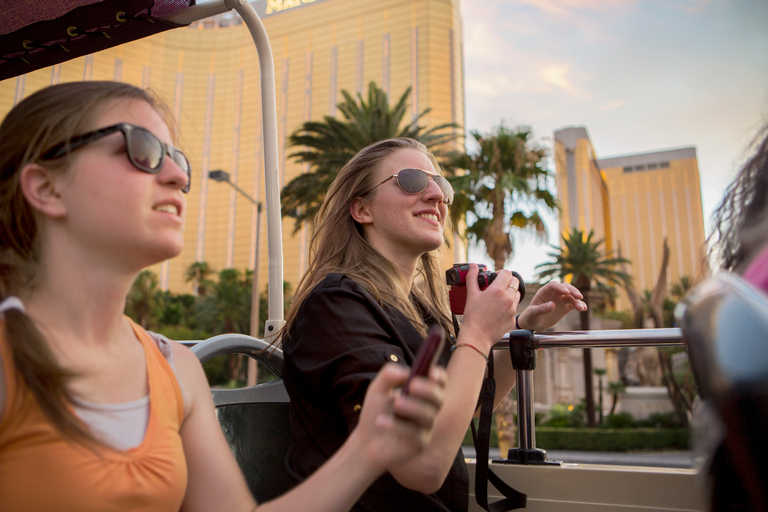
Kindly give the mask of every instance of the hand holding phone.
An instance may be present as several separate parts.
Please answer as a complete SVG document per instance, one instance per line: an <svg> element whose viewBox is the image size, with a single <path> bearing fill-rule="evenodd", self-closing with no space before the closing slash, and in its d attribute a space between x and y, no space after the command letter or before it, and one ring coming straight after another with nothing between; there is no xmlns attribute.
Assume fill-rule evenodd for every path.
<svg viewBox="0 0 768 512"><path fill-rule="evenodd" d="M434 324L430 329L419 350L412 366L410 374L402 389L402 394L407 395L411 380L415 377L427 377L432 366L436 364L443 350L446 338L444 329L439 324Z"/></svg>

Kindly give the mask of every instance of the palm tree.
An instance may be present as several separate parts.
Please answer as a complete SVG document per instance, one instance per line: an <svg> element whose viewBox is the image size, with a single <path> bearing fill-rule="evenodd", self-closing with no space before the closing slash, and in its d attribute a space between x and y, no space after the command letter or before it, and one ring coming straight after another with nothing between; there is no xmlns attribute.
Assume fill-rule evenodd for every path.
<svg viewBox="0 0 768 512"><path fill-rule="evenodd" d="M528 230L541 239L546 237L545 224L538 211L542 206L549 210L556 209L556 199L546 187L551 174L544 166L546 151L532 142L533 132L527 127L508 128L502 123L496 130L486 134L475 131L470 132L478 147L476 152L454 154L446 166L452 175L448 178L456 191L456 196L449 210L451 226L455 234L460 226L467 225L463 235L465 240L475 242L482 240L497 270L502 269L513 252L512 229ZM511 396L507 396L496 410L495 416L499 443L503 454L511 441L515 410Z"/></svg>
<svg viewBox="0 0 768 512"><path fill-rule="evenodd" d="M217 282L210 284L210 288L204 299L200 301L200 311L201 317L205 323L206 329L214 334L229 333L249 333L250 324L250 302L251 282L237 269L229 268L221 271Z"/></svg>
<svg viewBox="0 0 768 512"><path fill-rule="evenodd" d="M620 394L624 393L626 390L626 388L622 381L613 381L608 383L608 387L607 392L611 393L612 399L612 403L609 415L614 415Z"/></svg>
<svg viewBox="0 0 768 512"><path fill-rule="evenodd" d="M207 262L203 261L196 261L191 264L186 271L185 276L185 282L193 282L194 294L201 297L206 295L208 287L211 283L208 277L213 273L213 270Z"/></svg>
<svg viewBox="0 0 768 512"><path fill-rule="evenodd" d="M211 283L209 293L199 302L199 316L206 330L214 334L231 333L241 333L246 334L250 332L251 297L252 281L246 272L245 278L238 269L229 268L221 271L217 282ZM228 357L228 369L230 381L240 380L243 376L241 370L242 357L231 353Z"/></svg>
<svg viewBox="0 0 768 512"><path fill-rule="evenodd" d="M555 251L548 254L553 260L537 265L539 279L558 277L565 281L570 275L572 284L583 294L585 303L589 298L589 293L594 283L613 284L629 284L632 278L626 273L614 268L629 261L620 257L609 257L601 247L605 240L593 241L594 233L591 229L588 234L574 227L569 234L563 236L563 247L551 246ZM592 380L592 363L590 349L583 349L585 387L588 425L592 429L595 425L595 409ZM581 330L590 330L589 310L581 313Z"/></svg>
<svg viewBox="0 0 768 512"><path fill-rule="evenodd" d="M443 124L427 129L417 123L431 110L427 109L404 125L403 121L408 111L408 100L412 89L407 88L394 106L390 106L386 92L371 81L369 85L367 100L360 94L355 99L347 90L342 90L343 101L337 106L342 115L342 120L327 115L320 121L307 121L288 138L290 146L302 148L288 156L311 166L309 172L297 176L284 186L282 193L282 214L295 218L294 232L298 231L304 221L312 222L324 198L325 194L341 168L358 152L365 147L380 140L396 137L408 137L418 140L433 150L437 147L460 137L459 126L454 123Z"/></svg>
<svg viewBox="0 0 768 512"><path fill-rule="evenodd" d="M593 370L598 379L598 386L599 408L599 423L602 424L603 422L603 381L602 377L607 374L607 369L603 368L596 368Z"/></svg>
<svg viewBox="0 0 768 512"><path fill-rule="evenodd" d="M677 282L672 285L669 292L670 296L669 298L665 298L663 310L665 326L670 327L675 326L674 311L677 304L685 298L695 285L691 277L692 276L684 275L679 278Z"/></svg>
<svg viewBox="0 0 768 512"><path fill-rule="evenodd" d="M682 275L677 282L672 285L670 290L670 294L674 302L676 303L683 299L691 290L693 287L693 282L691 276L685 275Z"/></svg>
<svg viewBox="0 0 768 512"><path fill-rule="evenodd" d="M685 351L678 347L670 347L659 350L659 359L661 364L663 381L666 387L678 418L684 426L688 426L692 411L693 401L697 393L696 386L692 385L693 375L687 357L684 363L680 365L682 369L676 369L672 361L673 355ZM665 302L665 319L668 327L674 325L673 311L676 304L682 300L690 291L693 287L693 281L690 276L685 275L680 277L678 281L672 285L670 292L671 298Z"/></svg>
<svg viewBox="0 0 768 512"><path fill-rule="evenodd" d="M143 270L137 276L126 298L125 313L143 328L148 329L150 326L150 321L158 303L158 279L156 275L149 270Z"/></svg>
<svg viewBox="0 0 768 512"><path fill-rule="evenodd" d="M512 229L527 230L543 241L546 237L546 226L540 214L541 209L553 211L557 208L556 199L547 187L551 172L545 168L546 150L532 142L533 132L527 127L509 128L502 124L496 130L486 134L475 131L470 132L479 147L476 153L455 155L449 164L448 168L465 170L449 178L457 192L455 201L450 210L453 225L458 226L467 221L466 238L475 242L482 240L485 244L488 255L492 258L496 269L502 269L514 250Z"/></svg>

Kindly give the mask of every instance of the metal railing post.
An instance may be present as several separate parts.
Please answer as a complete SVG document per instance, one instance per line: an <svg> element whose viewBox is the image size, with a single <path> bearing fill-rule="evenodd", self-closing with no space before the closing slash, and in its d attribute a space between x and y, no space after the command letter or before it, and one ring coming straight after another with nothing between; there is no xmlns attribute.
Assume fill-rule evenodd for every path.
<svg viewBox="0 0 768 512"><path fill-rule="evenodd" d="M548 461L545 450L536 448L533 379L532 371L536 368L536 348L601 348L643 346L675 346L682 345L682 330L675 328L665 329L641 329L627 330L552 332L535 334L531 331L523 330L512 331L494 346L494 350L509 350L512 360L512 366L516 370L517 402L518 419L517 424L518 448L510 450L506 459L495 459L494 462L516 464L560 464L556 461Z"/></svg>

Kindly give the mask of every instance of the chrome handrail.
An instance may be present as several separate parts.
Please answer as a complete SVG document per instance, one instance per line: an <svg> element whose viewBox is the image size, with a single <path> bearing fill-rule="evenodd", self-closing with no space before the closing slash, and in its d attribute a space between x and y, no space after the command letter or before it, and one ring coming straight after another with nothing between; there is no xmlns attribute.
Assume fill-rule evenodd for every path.
<svg viewBox="0 0 768 512"><path fill-rule="evenodd" d="M681 328L662 328L660 329L636 329L614 330L577 331L534 333L534 348L616 348L634 346L683 346ZM509 349L508 334L506 334L499 343L494 346L494 350Z"/></svg>
<svg viewBox="0 0 768 512"><path fill-rule="evenodd" d="M635 346L684 346L681 328L663 328L661 329L638 329L558 332L532 333L532 345L534 349L557 348L615 348ZM525 452L536 452L535 434L533 384L532 370L516 369L516 377L518 420L518 449ZM493 348L493 350L510 350L508 333ZM198 343L197 339L180 342L191 347ZM540 460L535 458L523 463L534 463ZM529 355L535 358L535 350ZM530 331L511 331L516 332L530 333Z"/></svg>
<svg viewBox="0 0 768 512"><path fill-rule="evenodd" d="M531 331L512 331L513 336L516 332L521 335L529 347L536 349L551 348L611 348L635 346L683 346L682 330L678 328L664 328L662 329L641 329L531 333ZM535 440L535 426L533 408L533 369L516 369L517 404L518 414L518 443L517 456L504 460L525 464L546 462L546 453L542 450L537 450ZM509 340L510 334L506 334L492 349L497 350L510 350ZM535 350L528 349L527 356L533 359L535 368Z"/></svg>

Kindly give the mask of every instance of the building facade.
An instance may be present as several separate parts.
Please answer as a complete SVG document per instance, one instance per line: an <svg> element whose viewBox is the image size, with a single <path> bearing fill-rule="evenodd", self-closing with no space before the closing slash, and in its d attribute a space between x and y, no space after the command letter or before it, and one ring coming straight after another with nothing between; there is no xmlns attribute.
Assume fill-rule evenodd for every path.
<svg viewBox="0 0 768 512"><path fill-rule="evenodd" d="M258 260L259 289L265 288L267 275L266 225L254 203L229 186L206 179L210 170L225 170L235 184L257 201L264 201L263 159L260 108L260 78L258 58L247 29L235 14L228 14L0 82L0 113L5 113L20 100L43 87L60 82L80 80L116 80L150 88L170 106L179 128L180 145L191 158L193 176L184 231L185 249L181 255L154 267L162 288L176 292L191 292L192 284L185 282L185 270L196 261L206 261L216 271L226 268L253 268ZM308 168L291 160L286 138L304 122L336 115L342 90L364 94L372 80L396 100L410 86L412 117L429 107L430 113L419 121L428 126L451 122L464 125L462 37L458 0L268 0L254 4L269 34L275 62L280 179L283 184ZM286 219L283 228L285 279L295 287L306 268L307 228L293 236L293 219Z"/></svg>
<svg viewBox="0 0 768 512"><path fill-rule="evenodd" d="M568 127L554 132L554 155L558 196L561 206L559 229L562 235L576 228L586 231L593 230L596 238L605 240L604 248L614 256L620 255L629 260L626 270L632 277L634 287L640 294L655 287L661 271L665 238L670 251L667 273L668 286L676 282L683 276L700 276L705 236L698 166L695 147L658 151L608 158L599 158L585 127ZM545 350L537 387L537 399L545 403L575 403L585 395L581 350L569 349ZM591 349L594 368L604 368L608 371L603 384L620 380L626 368L617 349ZM577 315L567 315L555 330L573 330L581 326ZM632 308L625 290L619 288L615 306L619 311ZM614 329L619 327L617 321L592 318L592 329Z"/></svg>
<svg viewBox="0 0 768 512"><path fill-rule="evenodd" d="M574 227L587 231L594 230L596 238L606 239L605 247L615 255L619 252L632 263L627 268L639 293L654 288L660 275L665 238L670 250L667 277L668 284L676 282L683 276L695 277L700 274L705 235L698 165L695 148L691 147L598 159L586 129L582 127L570 127L555 131L555 157L558 194L562 207L560 222L561 233L569 232ZM631 306L622 290L617 303L617 309L627 309Z"/></svg>

